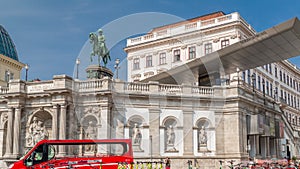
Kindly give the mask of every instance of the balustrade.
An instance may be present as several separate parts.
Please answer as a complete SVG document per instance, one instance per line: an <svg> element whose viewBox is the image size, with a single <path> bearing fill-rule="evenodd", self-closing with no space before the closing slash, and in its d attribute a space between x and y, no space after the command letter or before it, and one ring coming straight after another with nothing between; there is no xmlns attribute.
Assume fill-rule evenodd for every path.
<svg viewBox="0 0 300 169"><path fill-rule="evenodd" d="M172 93L182 93L182 88L184 87L177 85L159 85L159 92Z"/></svg>
<svg viewBox="0 0 300 169"><path fill-rule="evenodd" d="M143 92L148 92L149 90L149 84L143 83L124 83L125 85L124 84L124 89L125 91L129 91L138 92L138 91Z"/></svg>
<svg viewBox="0 0 300 169"><path fill-rule="evenodd" d="M214 95L214 89L210 87L201 87L195 86L197 87L192 87L192 92L193 94L206 95Z"/></svg>
<svg viewBox="0 0 300 169"><path fill-rule="evenodd" d="M157 39L180 34L184 33L191 30L192 31L197 29L202 30L200 29L205 29L210 26L219 25L229 22L239 21L247 27L255 34L255 30L237 13L232 13L227 15L226 15L206 20L193 22L175 27L163 29L156 32L152 32L151 34L148 34L141 36L133 38L127 40L127 46L129 46L137 44L146 42L152 40L157 40Z"/></svg>

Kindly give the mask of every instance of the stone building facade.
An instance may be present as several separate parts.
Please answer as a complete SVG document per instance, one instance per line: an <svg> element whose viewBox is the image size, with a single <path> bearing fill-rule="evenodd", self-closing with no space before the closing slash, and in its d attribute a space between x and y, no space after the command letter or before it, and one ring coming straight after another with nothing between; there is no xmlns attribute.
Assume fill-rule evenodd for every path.
<svg viewBox="0 0 300 169"><path fill-rule="evenodd" d="M282 61L251 69L224 75L213 79L214 83L202 83L206 72L201 75L197 74L195 80L186 83L174 84L160 83L156 81L146 81L146 77L161 73L156 68L160 68L151 63L147 53L137 49L145 49L137 44L127 46L129 65L135 65L131 61L138 58L141 64L137 67L144 70L132 70L130 74L131 81L143 80L147 82L126 82L106 77L99 79L78 80L64 75L55 75L52 80L45 81L27 82L14 78L0 88L0 163L2 167L16 160L38 141L42 139L81 139L132 138L135 161L161 161L167 157L171 158L173 168L187 168L187 160L192 160L194 166L201 168L219 168L219 160L234 160L239 161L246 160L250 157L256 159L282 158L295 156L299 157L299 94L300 87L299 70L289 62ZM215 24L214 30L209 33L224 30L229 31L221 38L211 38L197 43L197 39L187 39L194 36L198 24L190 23L182 28L189 30L180 38L186 42L193 42L187 46L176 43L158 43L159 39L149 42L153 48L155 44L167 44L171 46L161 49L162 53L169 52L168 58L171 65L165 69L174 69L184 62L180 61L173 67L173 55L178 53L173 50L181 49L180 56L185 56L186 62L193 62L194 57L199 57L205 54L204 46L211 43L215 46L222 46L223 39L226 46L228 38L231 44L256 33L235 13L230 16L218 13L214 20L201 21L201 26L208 26ZM158 61L160 50L148 54ZM187 52L194 44L196 51ZM233 24L226 28L222 23L224 22ZM139 66L149 64L145 69ZM163 35L164 31L160 33L152 36ZM213 52L209 47L206 52ZM62 148L57 153L64 153ZM134 40L129 43L140 43ZM247 33L242 34L242 30ZM155 73L146 73L150 71Z"/></svg>
<svg viewBox="0 0 300 169"><path fill-rule="evenodd" d="M49 81L33 82L26 82L19 80L12 80L7 91L0 93L0 127L1 144L0 158L2 162L10 163L18 158L36 142L42 139L72 139L95 138L99 139L110 138L131 138L133 142L134 156L136 160L150 160L159 161L167 157L172 158L172 166L176 168L185 168L187 160L193 160L194 164L209 168L218 166L218 160L245 160L249 157L262 158L282 158L286 156L283 144L288 137L291 154L295 156L299 154L297 138L294 134L295 131L282 111L281 102L276 102L270 97L264 97L262 92L253 93L252 89L245 83L232 79L229 85L208 87L185 85L178 85L160 84L156 82L140 83L124 82L108 78L82 81L73 79L64 75L58 75ZM253 120L259 120L261 116L272 120L268 124ZM269 129L269 132L260 130L260 124L264 124L263 129ZM280 124L284 125L284 128L280 128ZM280 132L284 133L281 137Z"/></svg>

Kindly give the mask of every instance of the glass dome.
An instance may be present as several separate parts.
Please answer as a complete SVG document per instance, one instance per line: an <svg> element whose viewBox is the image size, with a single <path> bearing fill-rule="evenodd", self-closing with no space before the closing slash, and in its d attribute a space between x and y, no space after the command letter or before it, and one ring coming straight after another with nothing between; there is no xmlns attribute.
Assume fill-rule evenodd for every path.
<svg viewBox="0 0 300 169"><path fill-rule="evenodd" d="M18 57L16 49L14 44L7 31L0 25L0 54L4 54L3 55L11 58L18 61Z"/></svg>

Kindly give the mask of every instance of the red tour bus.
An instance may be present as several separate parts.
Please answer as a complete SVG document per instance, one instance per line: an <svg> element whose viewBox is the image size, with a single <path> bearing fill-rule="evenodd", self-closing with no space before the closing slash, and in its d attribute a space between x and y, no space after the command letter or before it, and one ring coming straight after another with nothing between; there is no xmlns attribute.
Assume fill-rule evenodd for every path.
<svg viewBox="0 0 300 169"><path fill-rule="evenodd" d="M11 165L9 168L14 169L61 169L65 168L88 169L96 168L99 169L109 169L132 168L133 160L132 144L130 139L108 139L104 140L43 140L39 142L24 156L18 161Z"/></svg>

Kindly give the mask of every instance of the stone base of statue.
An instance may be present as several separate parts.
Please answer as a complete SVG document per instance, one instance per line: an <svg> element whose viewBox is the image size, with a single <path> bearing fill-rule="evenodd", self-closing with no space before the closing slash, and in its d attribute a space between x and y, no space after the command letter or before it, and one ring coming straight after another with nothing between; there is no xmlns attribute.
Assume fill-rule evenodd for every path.
<svg viewBox="0 0 300 169"><path fill-rule="evenodd" d="M174 147L174 144L168 144L166 150L166 152L174 152L172 153L177 152L179 151Z"/></svg>
<svg viewBox="0 0 300 169"><path fill-rule="evenodd" d="M113 74L111 70L105 67L97 65L91 65L86 68L87 76L88 79L101 79L105 77L113 78Z"/></svg>
<svg viewBox="0 0 300 169"><path fill-rule="evenodd" d="M139 144L133 144L132 147L134 152L144 152L144 150L142 150Z"/></svg>
<svg viewBox="0 0 300 169"><path fill-rule="evenodd" d="M198 151L201 152L210 152L210 150L208 150L207 145L208 144L200 144L199 148L198 146Z"/></svg>

